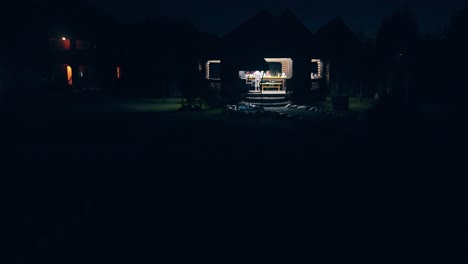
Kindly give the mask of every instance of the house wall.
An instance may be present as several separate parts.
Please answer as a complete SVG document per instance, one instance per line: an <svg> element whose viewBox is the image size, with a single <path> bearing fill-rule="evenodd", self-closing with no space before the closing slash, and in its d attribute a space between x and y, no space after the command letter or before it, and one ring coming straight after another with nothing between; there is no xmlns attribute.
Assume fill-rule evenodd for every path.
<svg viewBox="0 0 468 264"><path fill-rule="evenodd" d="M53 38L49 39L49 48L56 51L66 50L70 50L71 46L71 41L70 39L66 39L64 40L60 38Z"/></svg>

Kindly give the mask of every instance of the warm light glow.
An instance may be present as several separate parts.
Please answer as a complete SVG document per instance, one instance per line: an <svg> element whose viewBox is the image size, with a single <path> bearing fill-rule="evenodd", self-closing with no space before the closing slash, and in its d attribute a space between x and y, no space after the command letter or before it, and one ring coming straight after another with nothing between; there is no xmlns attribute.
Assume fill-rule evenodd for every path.
<svg viewBox="0 0 468 264"><path fill-rule="evenodd" d="M212 79L212 77L210 77L210 64L214 63L218 64L222 62L219 60L208 60L206 64L206 79Z"/></svg>
<svg viewBox="0 0 468 264"><path fill-rule="evenodd" d="M271 62L277 62L281 63L282 67L281 72L281 77L287 79L291 79L293 75L293 60L290 58L265 58L266 63Z"/></svg>
<svg viewBox="0 0 468 264"><path fill-rule="evenodd" d="M61 39L65 41L67 39L65 37L61 37L63 38Z"/></svg>
<svg viewBox="0 0 468 264"><path fill-rule="evenodd" d="M67 80L69 85L72 85L72 67L69 65L67 65Z"/></svg>
<svg viewBox="0 0 468 264"><path fill-rule="evenodd" d="M319 59L312 59L311 62L317 64L317 72L311 72L311 79L320 79L322 78L323 70L323 62Z"/></svg>
<svg viewBox="0 0 468 264"><path fill-rule="evenodd" d="M120 79L121 75L121 71L120 66L117 66L116 68L117 78Z"/></svg>
<svg viewBox="0 0 468 264"><path fill-rule="evenodd" d="M270 62L275 62L288 61L292 61L292 59L290 58L265 58L264 57L265 61Z"/></svg>

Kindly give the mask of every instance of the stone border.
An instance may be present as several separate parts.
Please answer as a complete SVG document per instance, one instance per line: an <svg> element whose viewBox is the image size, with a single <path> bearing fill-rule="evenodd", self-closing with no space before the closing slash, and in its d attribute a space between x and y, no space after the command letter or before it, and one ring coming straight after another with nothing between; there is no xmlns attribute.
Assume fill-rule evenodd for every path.
<svg viewBox="0 0 468 264"><path fill-rule="evenodd" d="M284 118L302 120L310 120L305 116L300 113L306 113L309 111L314 112L321 113L323 117L328 118L343 118L346 116L338 112L326 111L315 106L305 105L300 105L288 104L282 107L271 107L272 109L265 109L261 106L249 105L243 105L241 106L248 108L243 110L239 109L239 105L227 105L226 108L230 110L231 113L235 114L235 116L256 117L267 116L271 116L276 119L279 118L281 119ZM280 110L284 109L285 111Z"/></svg>
<svg viewBox="0 0 468 264"><path fill-rule="evenodd" d="M299 105L289 104L284 107L286 108L293 108L298 110L311 111L327 114L325 115L332 115L338 117L344 117L344 115L340 113L331 111L327 111L315 106L305 105Z"/></svg>

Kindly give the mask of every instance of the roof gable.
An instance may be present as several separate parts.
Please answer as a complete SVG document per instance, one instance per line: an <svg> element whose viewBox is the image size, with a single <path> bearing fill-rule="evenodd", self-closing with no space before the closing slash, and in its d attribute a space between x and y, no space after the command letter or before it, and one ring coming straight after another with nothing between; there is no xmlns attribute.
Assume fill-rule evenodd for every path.
<svg viewBox="0 0 468 264"><path fill-rule="evenodd" d="M290 11L290 10L286 10L279 16L275 17L266 11L262 11L222 37L223 46L226 51L231 52L242 50L245 53L257 54L262 53L272 55L278 52L286 55L286 53L290 54L300 52L304 52L310 45L313 35L297 17Z"/></svg>

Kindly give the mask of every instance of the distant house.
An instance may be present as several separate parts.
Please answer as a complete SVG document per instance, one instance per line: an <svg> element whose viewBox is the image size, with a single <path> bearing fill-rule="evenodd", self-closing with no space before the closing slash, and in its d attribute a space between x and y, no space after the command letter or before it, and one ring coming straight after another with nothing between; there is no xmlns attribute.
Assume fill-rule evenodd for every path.
<svg viewBox="0 0 468 264"><path fill-rule="evenodd" d="M313 35L291 11L287 10L282 14L276 17L266 12L261 12L222 37L221 44L221 56L206 61L206 78L214 82L219 81L222 87L223 94L235 101L242 97L243 93L253 93L251 72L262 69L264 74L260 86L260 94L283 94L284 98L288 95L299 100L303 97L313 93L319 94L321 89L326 90L323 78L326 74L326 69L321 58L320 50L315 41ZM243 73L248 73L245 78Z"/></svg>
<svg viewBox="0 0 468 264"><path fill-rule="evenodd" d="M122 74L119 69L118 58L115 54L115 50L111 44L111 35L113 22L111 18L95 8L80 1L53 1L37 2L35 8L16 5L13 13L20 12L26 14L20 18L14 17L11 22L23 25L15 31L11 30L12 37L8 41L8 63L9 71L13 73L10 90L19 95L33 97L37 95L72 93L76 93L86 90L95 90L113 86L112 82Z"/></svg>
<svg viewBox="0 0 468 264"><path fill-rule="evenodd" d="M325 96L343 92L344 88L341 81L349 78L340 77L354 74L353 64L357 58L350 55L356 53L359 42L353 33L339 18L326 25L315 34L311 33L304 25L289 9L278 16L274 16L266 12L261 12L222 37L220 55L214 56L206 61L206 78L213 83L220 83L224 95L234 102L253 95L251 72L257 69L263 69L262 65L267 64L261 84L260 94L283 94L286 102L290 100L298 102L325 98ZM246 71L248 77L243 77Z"/></svg>
<svg viewBox="0 0 468 264"><path fill-rule="evenodd" d="M118 46L114 41L115 37L115 28L117 24L109 17L101 11L79 2L75 2L67 5L58 6L55 12L55 18L50 24L48 28L48 53L50 57L51 69L50 77L53 82L69 85L71 93L77 93L89 91L106 90L115 89L123 75L120 63L120 54ZM67 13L66 7L73 9L73 12ZM62 13L67 14L66 18L62 17Z"/></svg>
<svg viewBox="0 0 468 264"><path fill-rule="evenodd" d="M110 46L106 40L100 42L99 39L79 34L69 31L63 31L64 33L56 33L48 38L49 48L48 52L50 60L49 61L50 72L49 77L51 82L61 87L68 86L71 93L80 93L90 91L110 90L115 89L121 79L123 74L120 62L120 54L118 48ZM102 47L97 46L102 45Z"/></svg>
<svg viewBox="0 0 468 264"><path fill-rule="evenodd" d="M69 85L70 91L77 92L92 85L96 78L96 45L94 41L79 37L68 30L65 33L53 35L49 37L49 54L51 58L50 63L50 80L59 86Z"/></svg>

